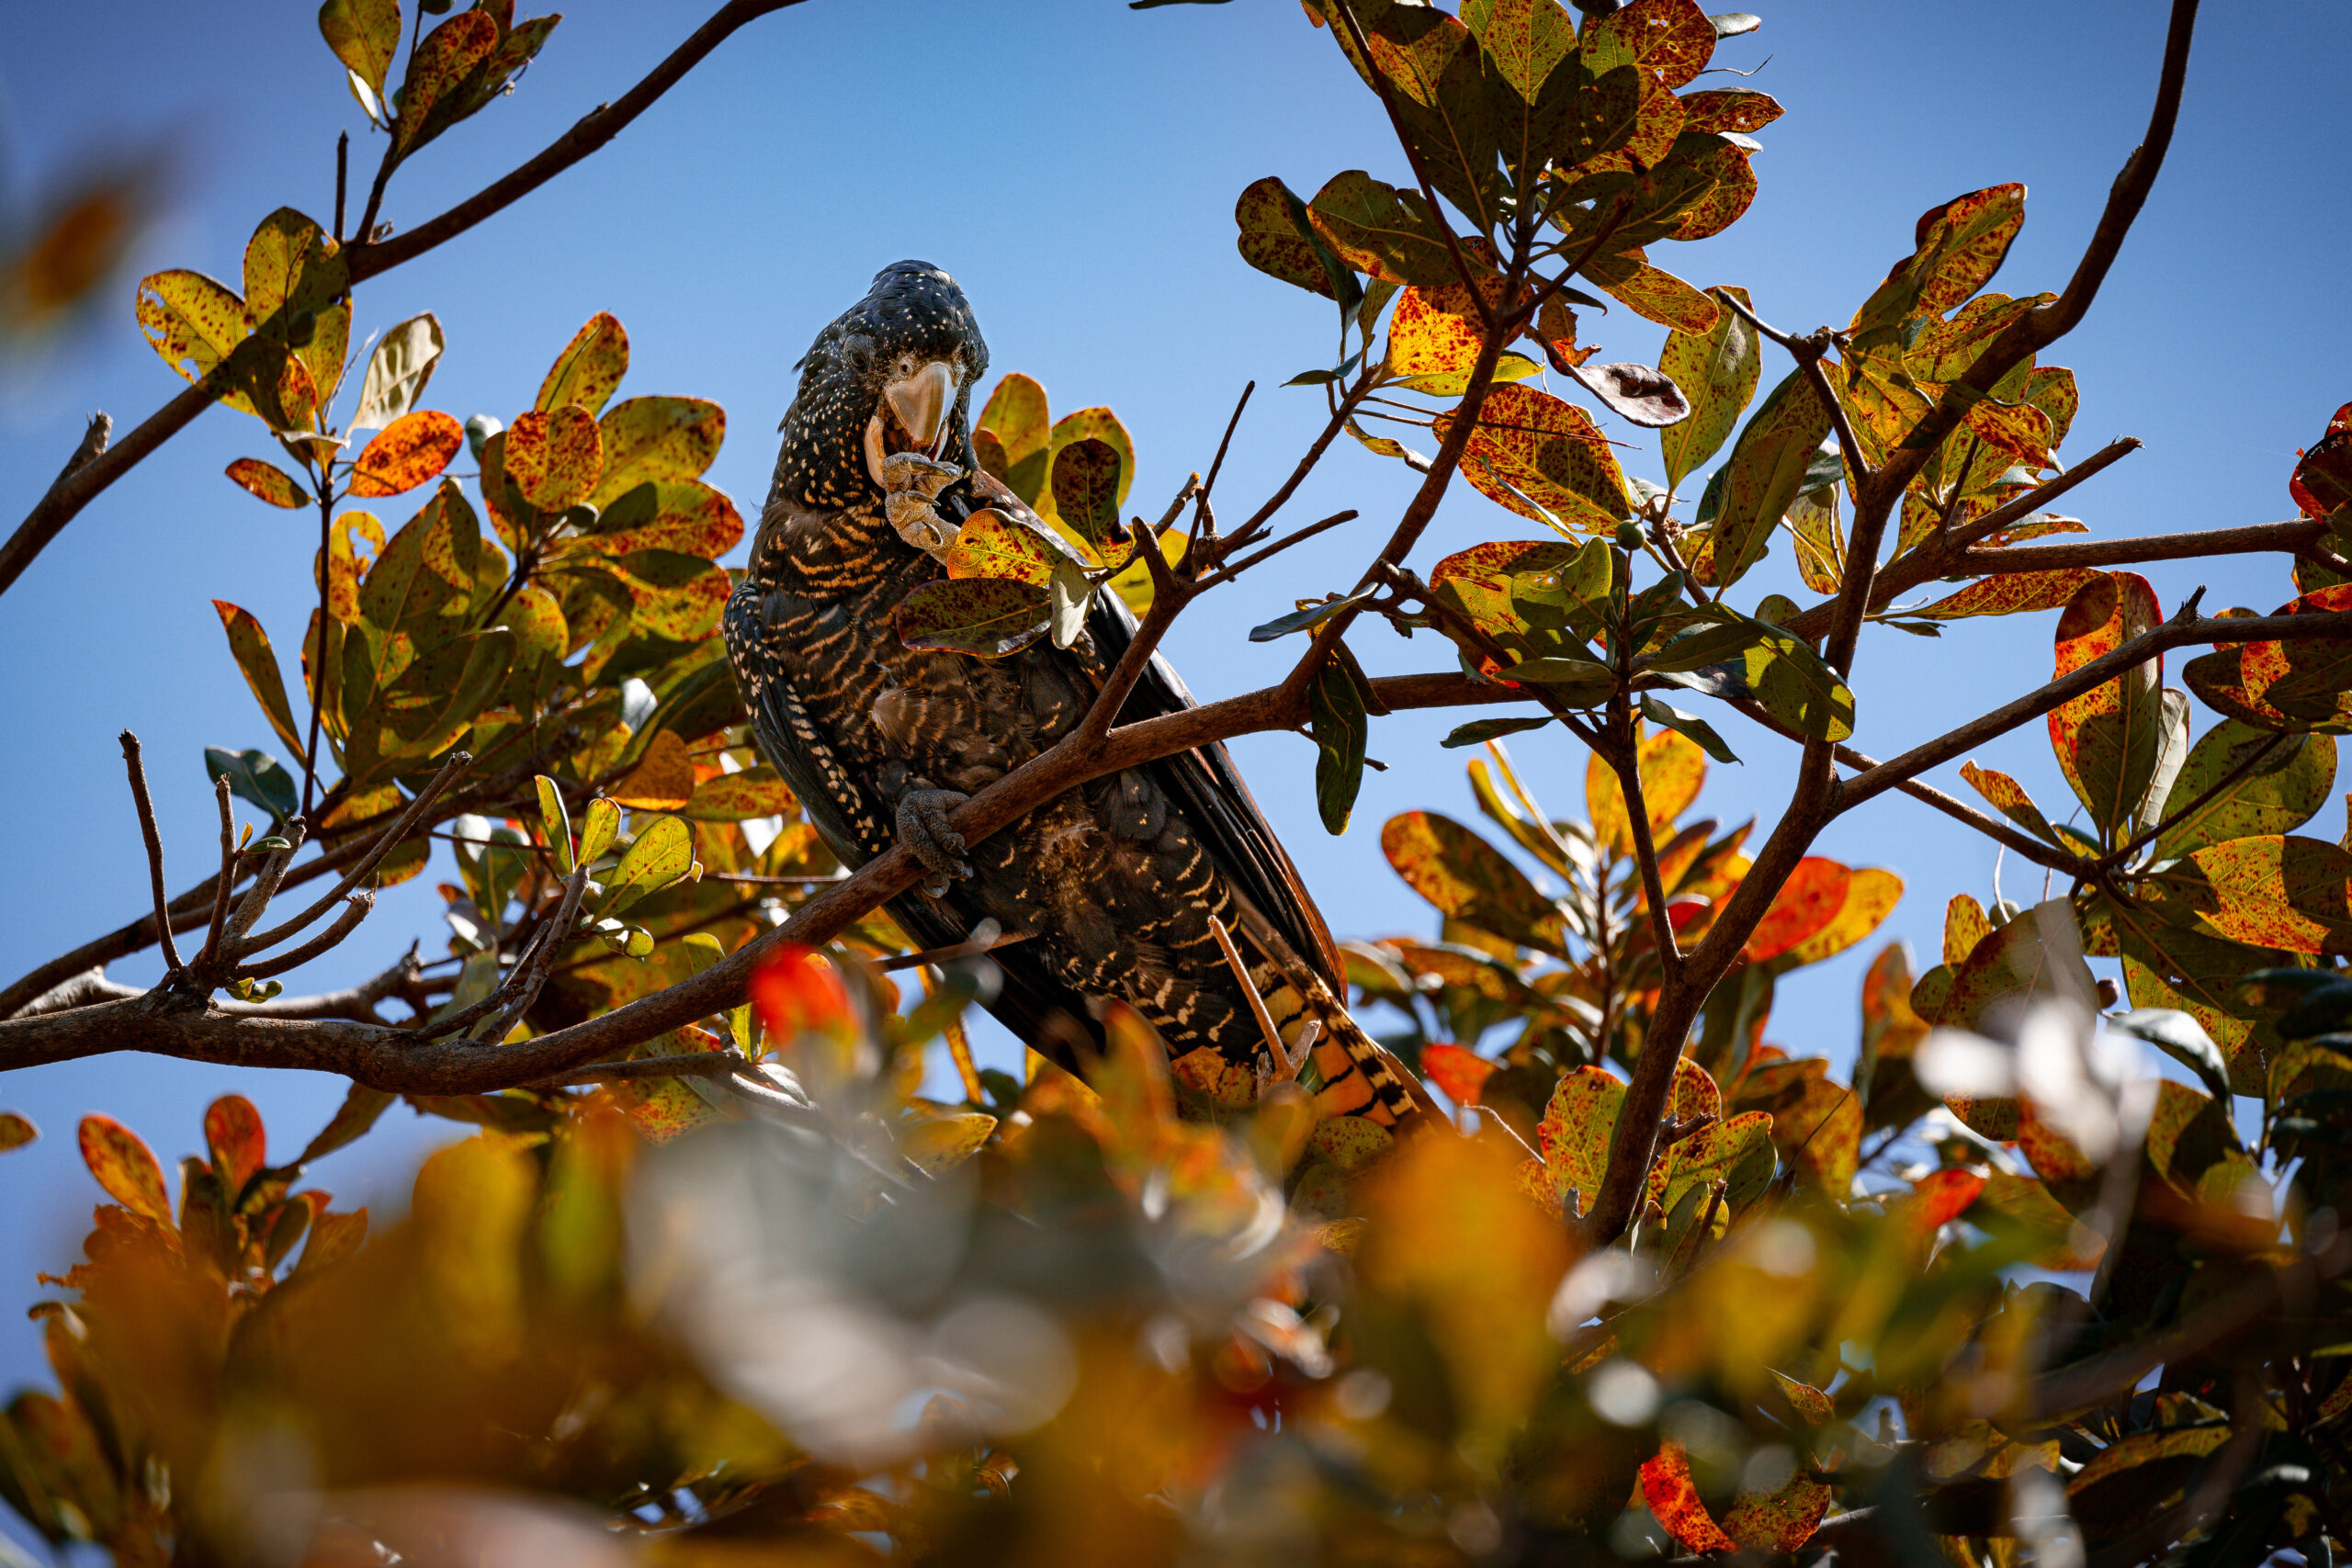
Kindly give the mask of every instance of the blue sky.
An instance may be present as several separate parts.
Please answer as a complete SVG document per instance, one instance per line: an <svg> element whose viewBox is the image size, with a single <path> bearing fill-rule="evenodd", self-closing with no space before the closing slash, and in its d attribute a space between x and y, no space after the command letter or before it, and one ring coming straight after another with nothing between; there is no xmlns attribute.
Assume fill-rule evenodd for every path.
<svg viewBox="0 0 2352 1568"><path fill-rule="evenodd" d="M1243 380L1261 382L1220 488L1228 513L1275 485L1320 419L1317 395L1278 384L1329 355L1328 306L1250 270L1234 253L1231 204L1245 184L1272 173L1305 193L1350 166L1405 177L1374 102L1285 0L1130 12L1112 0L988 6L943 0L813 0L748 27L608 149L475 231L360 290L356 335L433 309L450 344L428 400L457 413L513 416L576 326L601 309L627 323L635 364L625 389L714 397L729 411L731 435L710 477L751 511L763 493L795 358L883 263L918 255L948 266L970 292L998 367L1038 376L1059 411L1108 402L1135 434L1145 511L1206 460ZM2340 315L2351 190L2336 115L2352 47L2335 6L2210 6L2172 158L2090 321L2050 355L2082 381L2070 459L2128 433L2149 447L2075 494L2066 507L2109 536L2284 519L2292 456L2352 393ZM1652 255L1695 284L1743 283L1776 326L1841 324L1908 243L1922 209L2004 179L2030 185L2028 223L1996 286L2017 293L2060 287L2146 116L2164 27L2162 5L1810 3L1767 10L1762 30L1719 51L1789 111L1761 134L1759 200L1728 233ZM220 476L229 459L263 451L254 422L216 409L88 509L0 604L0 705L16 763L1 772L0 969L11 975L138 914L147 893L114 734L128 726L145 739L176 889L198 875L209 830L201 749L269 743L206 601L237 599L289 647L311 602L306 524L246 498ZM0 515L14 525L99 407L127 429L179 388L132 326L131 279L175 265L232 279L252 225L281 203L329 215L335 131L353 128L356 167L372 170L375 148L303 2L190 10L161 0L51 7L7 0L0 83L0 167L14 195L97 146L162 143L178 161L172 204L94 321L44 362L0 370ZM96 1192L73 1153L75 1118L101 1109L139 1129L167 1162L199 1145L202 1105L232 1088L255 1100L286 1153L331 1113L341 1081L117 1055L0 1079L0 1104L32 1115L46 1136L0 1167L0 1307L70 1260ZM1306 742L1262 736L1235 747L1258 795L1342 936L1429 931L1432 918L1378 857L1378 824L1417 806L1476 818L1456 756L1431 746L1458 715L1382 719L1352 830L1334 840L1316 821ZM513 96L420 153L395 181L384 217L405 228L474 190L628 85L701 19L684 5L581 5ZM1293 504L1300 521L1352 505L1366 515L1196 608L1170 651L1204 698L1263 684L1280 667L1240 634L1303 595L1348 585L1411 491L1401 467L1338 450ZM2048 677L2052 614L1958 626L1939 643L1881 631L1863 645L1856 745L1889 756ZM1946 897L1991 891L1992 847L1913 804L1888 796L1833 826L1820 852L1901 870L1910 889L1887 929L1932 961ZM1877 942L1783 984L1770 1037L1797 1052L1851 1055L1860 967ZM399 1204L416 1153L460 1130L401 1111L313 1174L344 1201ZM429 874L390 896L360 936L294 984L347 983L440 929ZM1778 742L1719 716L1745 766L1715 770L1702 805L1726 821L1778 808L1792 773ZM2291 592L2273 558L2151 568L2167 610L2201 582L2210 604L2274 605ZM1555 813L1581 816L1582 752L1555 732L1522 739L1515 752ZM1419 560L1527 527L1458 484ZM2060 809L2071 804L2038 726L1980 752ZM1441 649L1369 626L1353 640L1376 672L1444 667ZM1662 332L1621 311L1585 323L1610 358L1654 359ZM0 1327L0 1382L45 1377L31 1326ZM1799 592L1782 548L1741 590ZM1630 471L1657 474L1655 444L1620 425ZM2012 861L2004 889L2030 901L2041 884ZM149 957L113 972L151 980Z"/></svg>

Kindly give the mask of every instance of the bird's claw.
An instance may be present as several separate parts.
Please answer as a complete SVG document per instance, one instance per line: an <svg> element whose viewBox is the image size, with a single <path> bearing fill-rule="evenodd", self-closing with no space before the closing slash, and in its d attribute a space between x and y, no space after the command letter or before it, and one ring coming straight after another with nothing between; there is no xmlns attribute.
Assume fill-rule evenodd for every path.
<svg viewBox="0 0 2352 1568"><path fill-rule="evenodd" d="M970 797L962 792L924 787L911 790L902 798L897 811L896 822L899 841L913 852L928 872L922 886L923 892L935 898L945 895L950 880L970 877L972 866L962 858L967 848L966 840L950 824L947 814Z"/></svg>
<svg viewBox="0 0 2352 1568"><path fill-rule="evenodd" d="M886 493L897 494L913 491L932 500L963 474L959 468L914 452L888 454L882 460L882 478Z"/></svg>
<svg viewBox="0 0 2352 1568"><path fill-rule="evenodd" d="M919 453L892 453L882 461L886 519L909 545L935 556L953 545L960 529L939 513L936 497L964 471Z"/></svg>

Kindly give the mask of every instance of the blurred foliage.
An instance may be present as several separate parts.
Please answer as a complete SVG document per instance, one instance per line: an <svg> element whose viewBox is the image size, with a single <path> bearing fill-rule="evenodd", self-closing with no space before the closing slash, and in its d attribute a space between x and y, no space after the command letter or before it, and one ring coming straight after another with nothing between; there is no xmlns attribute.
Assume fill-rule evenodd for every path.
<svg viewBox="0 0 2352 1568"><path fill-rule="evenodd" d="M1819 363L1759 393L1763 332L1743 289L1693 288L1649 260L1650 246L1719 233L1748 207L1768 96L1694 84L1754 17L1666 0L1566 10L1552 0L1307 2L1405 139L1411 187L1345 170L1307 198L1261 179L1235 209L1245 261L1339 308L1335 364L1297 377L1370 451L1428 468L1381 421L1452 437L1479 493L1554 536L1457 549L1405 593L1306 598L1261 640L1373 611L1452 640L1473 675L1551 694L1554 713L1461 725L1482 830L1427 810L1388 821L1382 852L1438 914L1434 935L1348 944L1354 999L1449 1110L1374 1158L1282 1084L1244 1110L1197 1103L1143 1024L1115 1007L1087 1082L1030 1055L1023 1078L976 1068L961 1021L992 982L985 957L933 963L903 1001L886 963L910 944L878 911L825 953L780 948L735 1011L647 1043L605 1084L410 1100L477 1133L427 1160L399 1224L334 1209L304 1172L372 1128L393 1097L365 1088L284 1164L246 1100L216 1100L175 1184L142 1141L103 1115L80 1124L81 1154L109 1200L40 1317L58 1387L17 1393L0 1422L0 1495L50 1543L96 1542L121 1562L1593 1562L1712 1552L1910 1564L2333 1562L2346 1535L2352 1108L2352 844L2298 834L2331 797L2352 671L2342 638L2254 642L2124 671L2048 714L2052 754L2080 808L2058 821L2004 773L1962 773L2067 882L2033 908L1956 896L1928 973L1885 945L1866 972L1850 1074L1767 1039L1778 978L1871 938L1904 890L1894 872L1808 855L1774 888L1687 1039L1656 1038L1662 940L1703 941L1749 873L1748 830L1696 815L1709 764L1736 759L1675 687L1816 744L1854 732L1855 697L1785 596L1737 609L1726 596L1782 540L1811 592L1846 584L1849 464L1933 448L1899 507L1893 557L1929 548L2053 476L2077 400L2071 371L2024 361L1979 395L1964 380L2000 333L2040 301L1985 291L2024 219L2014 184L1940 203ZM743 520L706 475L727 421L700 399L619 393L630 344L613 315L588 320L509 418L429 406L443 330L419 314L357 349L345 240L289 208L260 222L233 286L183 268L143 280L137 319L167 365L261 424L276 451L227 472L257 501L316 518L313 612L289 676L255 616L218 609L273 744L210 747L204 764L267 824L244 854L382 833L458 750L472 761L372 879L413 878L446 840L447 953L429 965L419 1014L492 1046L600 1015L704 971L843 873L752 742L715 628ZM980 462L1057 530L1061 550L974 519L899 629L925 645L996 658L1057 631L1104 586L1143 610L1153 586L1123 516L1136 446L1108 408L1052 416L1043 387L1009 374L975 422ZM401 163L509 90L560 19L432 0L406 37L397 0L327 0L319 28L385 146L361 229ZM2052 670L2075 671L2165 619L2138 574L2074 569L1985 577L1873 621L1924 636L1958 618L2059 609ZM132 220L72 204L5 240L0 311L27 332L90 290ZM2324 537L2296 563L2291 615L2352 606L2352 404L2297 463L2290 492ZM1673 1052L1672 1092L1630 1230L1601 1248L1580 1227L1620 1138L1627 1068ZM1347 823L1377 701L1336 637L1310 703L1324 821ZM1500 742L1567 717L1593 727L1581 819L1553 817ZM1576 315L1614 303L1670 329L1658 366L1591 364ZM1657 437L1659 484L1644 479L1553 377ZM549 976L516 1014L495 1005L527 964ZM921 1093L938 1042L965 1098ZM2044 514L1979 543L2086 530ZM2152 1043L2201 1088L2145 1074ZM1526 305L1521 355L1490 323ZM2192 739L2191 694L2222 718ZM0 1151L38 1134L0 1114Z"/></svg>

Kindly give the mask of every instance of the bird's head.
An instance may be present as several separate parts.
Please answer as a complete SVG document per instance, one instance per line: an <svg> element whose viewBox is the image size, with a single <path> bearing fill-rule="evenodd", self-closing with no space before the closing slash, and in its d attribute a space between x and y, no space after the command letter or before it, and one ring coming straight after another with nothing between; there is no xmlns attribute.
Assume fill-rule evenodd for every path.
<svg viewBox="0 0 2352 1568"><path fill-rule="evenodd" d="M921 452L968 470L976 466L969 424L970 390L988 367L988 351L963 291L947 273L927 262L896 262L876 275L864 299L823 329L800 364L800 386L785 420L775 483L801 504L811 507L846 507L882 493L882 459L892 452Z"/></svg>

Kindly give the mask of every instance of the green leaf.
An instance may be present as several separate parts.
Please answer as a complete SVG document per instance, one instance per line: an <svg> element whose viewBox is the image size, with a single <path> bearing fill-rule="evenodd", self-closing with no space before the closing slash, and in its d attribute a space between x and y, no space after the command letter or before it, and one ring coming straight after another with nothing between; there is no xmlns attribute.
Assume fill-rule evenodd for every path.
<svg viewBox="0 0 2352 1568"><path fill-rule="evenodd" d="M1121 454L1108 443L1090 435L1059 447L1052 457L1050 481L1056 513L1062 524L1081 537L1103 559L1107 545L1120 531L1118 488L1122 468Z"/></svg>
<svg viewBox="0 0 2352 1568"><path fill-rule="evenodd" d="M1336 836L1345 831L1362 783L1369 729L1367 711L1351 665L1337 648L1325 661L1308 693L1309 728L1317 747L1316 786L1318 809L1327 831Z"/></svg>
<svg viewBox="0 0 2352 1568"><path fill-rule="evenodd" d="M1660 439L1668 487L1677 488L1718 451L1754 396L1761 372L1758 339L1745 316L1725 304L1713 329L1704 334L1669 333L1657 367L1681 389L1690 404L1690 417L1664 428ZM1709 291L1722 299L1736 299L1743 306L1749 304L1746 289L1722 286Z"/></svg>
<svg viewBox="0 0 2352 1568"><path fill-rule="evenodd" d="M1460 282L1449 253L1429 219L1418 193L1402 192L1356 169L1333 176L1306 208L1315 232L1344 261L1358 271L1401 285L1434 288Z"/></svg>
<svg viewBox="0 0 2352 1568"><path fill-rule="evenodd" d="M985 405L974 430L983 466L1033 509L1051 502L1046 495L1051 448L1051 426L1046 393L1035 379L1016 372L1002 377Z"/></svg>
<svg viewBox="0 0 2352 1568"><path fill-rule="evenodd" d="M401 20L398 0L324 0L318 12L318 22L322 38L356 80L364 83L377 101L382 100L387 76L401 42Z"/></svg>
<svg viewBox="0 0 2352 1568"><path fill-rule="evenodd" d="M576 863L592 864L606 852L616 837L620 822L620 811L616 804L603 795L591 799L582 825Z"/></svg>
<svg viewBox="0 0 2352 1568"><path fill-rule="evenodd" d="M646 481L699 479L718 455L725 435L725 412L716 403L698 399L659 396L628 399L606 410L598 421L605 467L589 502L602 509L636 486Z"/></svg>
<svg viewBox="0 0 2352 1568"><path fill-rule="evenodd" d="M299 733L294 724L278 662L265 630L252 614L228 602L214 600L213 604L221 620L233 657L277 736L299 761L306 754Z"/></svg>
<svg viewBox="0 0 2352 1568"><path fill-rule="evenodd" d="M416 406L446 346L438 319L426 311L389 329L372 352L363 380L358 406L349 423L349 430L376 429L390 424Z"/></svg>
<svg viewBox="0 0 2352 1568"><path fill-rule="evenodd" d="M1441 748L1454 749L1475 746L1503 736L1542 728L1553 722L1553 715L1488 718L1471 721L1457 727L1440 741Z"/></svg>
<svg viewBox="0 0 2352 1568"><path fill-rule="evenodd" d="M2156 841L2152 852L2156 860L2169 860L2230 839L2291 831L2310 819L2329 798L2336 773L2336 749L2333 737L2277 735L2226 718L2198 739L2173 784L2167 801L2177 802L2182 813ZM2243 767L2246 772L2204 804L2188 808Z"/></svg>
<svg viewBox="0 0 2352 1568"><path fill-rule="evenodd" d="M582 326L559 355L541 386L534 404L535 410L550 412L568 404L578 404L593 416L601 412L626 373L629 357L627 333L616 316L601 311Z"/></svg>
<svg viewBox="0 0 2352 1568"><path fill-rule="evenodd" d="M599 913L607 918L618 915L646 897L685 878L693 864L693 829L684 819L663 815L639 830L606 885L605 897Z"/></svg>
<svg viewBox="0 0 2352 1568"><path fill-rule="evenodd" d="M1653 695L1645 694L1640 704L1643 714L1652 721L1679 732L1700 746L1708 755L1719 762L1733 764L1740 761L1711 726L1695 716L1667 705Z"/></svg>
<svg viewBox="0 0 2352 1568"><path fill-rule="evenodd" d="M1772 534L1804 485L1813 456L1831 428L1831 413L1801 371L1792 371L1766 399L1741 434L1724 470L1721 509L1713 521L1713 583L1724 587L1736 581L1766 554Z"/></svg>
<svg viewBox="0 0 2352 1568"><path fill-rule="evenodd" d="M250 238L243 260L245 313L254 331L268 331L280 341L297 347L292 323L303 312L317 317L348 287L347 265L341 251L317 223L292 208L280 208L265 218Z"/></svg>
<svg viewBox="0 0 2352 1568"><path fill-rule="evenodd" d="M1051 628L1052 602L1048 588L1005 578L973 578L924 583L909 593L893 611L893 626L903 645L912 649L962 652L987 659L1002 658L1032 644Z"/></svg>
<svg viewBox="0 0 2352 1568"><path fill-rule="evenodd" d="M733 586L727 571L703 557L665 549L641 549L613 558L605 563L628 587L639 626L676 641L694 642L708 637L716 627Z"/></svg>
<svg viewBox="0 0 2352 1568"><path fill-rule="evenodd" d="M1264 642L1317 626L1333 616L1376 597L1376 591L1368 590L1353 595L1340 596L1304 605L1295 611L1252 628L1249 635L1249 641Z"/></svg>
<svg viewBox="0 0 2352 1568"><path fill-rule="evenodd" d="M1465 0L1459 17L1481 44L1501 78L1529 104L1534 103L1543 85L1555 65L1577 46L1575 24L1558 0Z"/></svg>
<svg viewBox="0 0 2352 1568"><path fill-rule="evenodd" d="M211 781L228 777L232 794L269 812L273 819L282 821L294 816L300 808L299 789L289 773L271 756L254 748L238 751L209 747L204 751L207 774Z"/></svg>
<svg viewBox="0 0 2352 1568"><path fill-rule="evenodd" d="M1362 298L1362 288L1352 274L1313 229L1305 203L1278 178L1270 175L1248 186L1238 199L1234 214L1238 231L1236 243L1244 260L1258 270L1294 286L1354 305Z"/></svg>
<svg viewBox="0 0 2352 1568"><path fill-rule="evenodd" d="M559 873L568 876L574 868L572 836L568 809L556 781L543 774L536 776L535 784L540 810L542 837L553 852Z"/></svg>
<svg viewBox="0 0 2352 1568"><path fill-rule="evenodd" d="M1604 700L1618 688L1616 671L1591 660L1563 655L1553 655L1526 660L1502 668L1498 678L1515 682L1533 682L1551 689L1563 700L1577 706L1589 706Z"/></svg>
<svg viewBox="0 0 2352 1568"><path fill-rule="evenodd" d="M510 630L495 628L449 638L419 660L401 684L403 694L443 697L427 720L381 752L388 761L413 761L435 758L457 742L493 701L512 665L515 638Z"/></svg>

